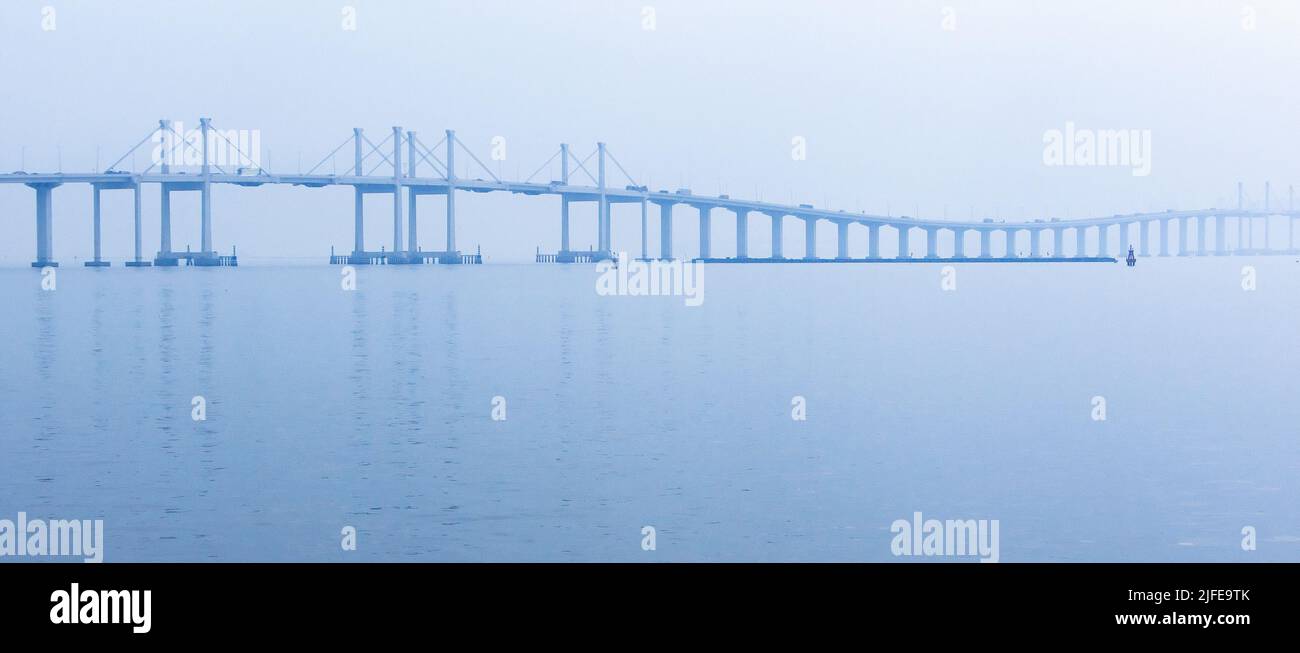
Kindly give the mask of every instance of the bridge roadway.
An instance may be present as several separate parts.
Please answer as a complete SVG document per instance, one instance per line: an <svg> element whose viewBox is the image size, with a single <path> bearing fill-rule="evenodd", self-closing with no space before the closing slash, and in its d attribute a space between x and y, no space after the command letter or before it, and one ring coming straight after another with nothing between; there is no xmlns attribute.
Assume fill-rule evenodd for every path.
<svg viewBox="0 0 1300 653"><path fill-rule="evenodd" d="M1178 255L1295 254L1294 230L1300 213L1244 209L1240 183L1237 208L1167 211L1060 220L1056 218L1017 222L936 220L904 216L888 216L691 193L687 189L654 191L634 183L621 187L606 184L607 147L601 142L587 160L580 160L561 145L561 179L547 182L499 180L466 148L492 179L456 177L454 159L459 141L452 130L446 131L445 161L420 143L415 133L393 127L391 159L354 128L355 161L350 174L274 174L258 167L252 174L232 174L205 163L196 172L174 171L164 163L159 171L136 173L115 171L80 173L0 173L0 183L24 184L36 190L37 250L33 267L57 265L53 255L52 190L64 184L90 184L94 189L94 257L86 265L105 266L100 249L100 191L133 190L135 201L135 257L126 265L144 267L140 218L140 195L143 184L158 184L162 192L162 228L159 251L152 264L175 265L181 258L198 265L234 265L235 257L220 257L211 245L211 184L253 187L276 183L307 187L350 186L356 190L354 249L350 255L331 257L331 262L373 263L461 262L467 260L455 248L455 198L456 191L558 196L561 200L561 249L556 255L539 255L538 260L571 261L599 260L614 255L610 235L610 205L635 203L641 206L641 256L647 258L648 204L659 207L661 258L672 258L673 206L686 205L698 211L700 259L717 260L712 250L712 210L721 209L736 215L736 261L782 260L783 221L786 216L805 221L805 255L802 260L820 260L816 251L816 224L828 220L838 228L837 260L848 260L848 226L858 224L869 229L869 259L880 259L880 228L896 232L896 259L938 260L938 233L947 230L952 236L952 254L943 260L1005 260L1021 258L1063 259L1066 230L1074 230L1074 258L1110 259L1110 227L1118 227L1119 257L1128 253L1133 224L1138 226L1139 255L1150 255L1150 225L1158 225L1160 255L1171 255L1170 222L1178 224ZM197 252L172 252L170 232L170 192L200 191L202 248ZM377 252L364 249L362 196L373 193L394 194L393 249ZM416 196L426 194L447 195L446 250L428 253L417 246ZM569 204L590 201L598 204L597 249L579 252L570 248ZM769 217L772 228L771 256L750 257L748 219L752 212ZM1286 219L1287 248L1272 248L1270 227L1275 217ZM363 174L365 159L377 152L395 174L383 175ZM918 230L925 234L925 256L916 256L911 250L911 235ZM593 186L572 183L571 161L595 182ZM202 119L202 161L209 162L209 120ZM966 256L966 233L979 233L979 255ZM1002 231L1003 256L993 258L991 234ZM1030 232L1028 255L1020 255L1016 239L1020 231ZM1257 221L1263 221L1266 242L1256 248L1253 238ZM420 176L417 164L426 162L442 176ZM598 153L596 175L587 170L583 163ZM1051 255L1044 255L1044 234L1052 234ZM1228 247L1228 223L1236 225L1235 243ZM1208 248L1209 221L1214 221L1213 251ZM158 133L170 128L169 121L159 121ZM402 163L403 143L408 151L407 166ZM1194 246L1187 241L1193 231L1198 239ZM403 203L408 204L409 214L403 217Z"/></svg>

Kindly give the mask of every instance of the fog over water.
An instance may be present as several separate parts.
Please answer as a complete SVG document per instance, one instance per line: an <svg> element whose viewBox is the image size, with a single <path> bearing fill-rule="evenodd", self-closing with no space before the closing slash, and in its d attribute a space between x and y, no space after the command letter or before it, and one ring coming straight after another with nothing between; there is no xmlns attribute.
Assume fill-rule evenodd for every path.
<svg viewBox="0 0 1300 653"><path fill-rule="evenodd" d="M431 146L450 128L500 176L526 178L566 141L583 157L602 140L640 184L870 212L957 218L1077 217L1162 209L1236 206L1236 181L1247 182L1247 205L1261 205L1264 181L1272 181L1275 208L1300 178L1297 79L1300 72L1300 7L1290 2L1233 2L1118 2L877 1L856 3L718 2L354 2L357 30L345 31L339 3L309 2L100 3L17 0L0 6L0 70L13 101L0 103L0 171L86 170L106 166L166 118L194 127L201 116L223 129L260 130L264 165L282 173L310 169L361 126L378 143L396 124L417 132ZM217 186L213 201L215 247L250 257L319 257L352 243L352 190ZM554 252L559 247L558 199L476 194L459 198L459 244L502 261L528 261L537 247ZM1044 166L1044 134L1069 122L1081 129L1151 130L1151 175L1135 178L1127 167ZM34 192L20 185L0 185L0 265L26 265L34 256ZM68 184L54 191L55 258L90 257L90 189ZM119 261L132 253L130 192L104 194L104 255ZM191 193L175 197L175 247L198 246L198 198ZM368 197L367 243L391 245L391 200ZM421 198L422 248L441 248L441 198ZM615 208L613 241L623 246L640 238L636 207ZM144 252L158 249L158 191L144 189ZM575 248L595 241L594 208L574 208ZM681 225L682 251L695 252L695 229ZM56 30L42 30L42 6L56 8ZM505 138L505 161L488 159L495 137ZM466 156L462 176L488 178ZM806 142L806 160L790 156L795 137ZM822 250L833 251L834 229L821 229ZM323 171L348 168L349 148ZM644 29L646 5L654 8L654 30ZM147 168L148 151L141 152L135 169ZM611 183L627 183L611 169Z"/></svg>

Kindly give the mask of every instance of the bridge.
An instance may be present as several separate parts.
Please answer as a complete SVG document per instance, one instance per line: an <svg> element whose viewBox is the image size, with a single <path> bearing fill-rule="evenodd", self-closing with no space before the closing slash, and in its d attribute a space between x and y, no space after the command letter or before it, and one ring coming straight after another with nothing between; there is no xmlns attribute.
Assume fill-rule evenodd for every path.
<svg viewBox="0 0 1300 653"><path fill-rule="evenodd" d="M1297 214L1290 190L1287 211L1270 210L1267 183L1263 210L1245 210L1240 182L1237 207L1141 213L1077 219L1040 219L1017 222L939 220L879 215L692 193L689 189L653 191L637 183L603 143L581 159L565 143L529 177L521 181L502 180L449 130L430 148L413 132L397 127L377 145L359 128L307 173L276 174L262 168L246 143L238 143L204 117L192 139L165 120L104 171L83 173L31 173L24 171L0 174L0 183L22 183L35 190L36 254L32 267L58 266L53 249L53 190L65 184L90 184L93 189L93 258L84 265L102 268L100 198L102 191L130 190L134 198L134 254L127 267L191 265L234 266L238 260L233 246L230 255L220 255L214 246L211 192L214 183L250 187L281 183L303 187L352 186L355 194L354 243L350 254L330 254L331 264L482 263L481 255L460 253L456 241L456 193L461 192L559 196L560 202L560 251L537 255L538 262L589 262L614 257L611 235L611 207L616 204L639 204L641 222L640 257L647 260L648 206L657 206L661 259L673 259L674 208L683 206L696 211L699 234L698 260L713 262L786 262L1033 261L1048 262L1113 261L1110 246L1117 239L1117 255L1125 255L1136 232L1138 255L1150 257L1153 231L1158 239L1159 256L1298 254L1294 239ZM200 193L200 251L172 250L170 195L175 192ZM393 232L391 248L365 249L363 200L366 193L393 195ZM424 250L418 244L416 198L421 195L446 196L444 249ZM152 260L144 258L141 221L142 185L159 184L161 196L159 248ZM195 171L174 170L168 156L157 157L143 173L119 171L115 167L150 142L193 156ZM597 210L597 247L587 250L572 249L569 207L575 203L595 203ZM712 221L715 209L733 214L735 229L734 257L717 257L712 246ZM753 213L766 218L772 227L769 256L757 257L750 254L748 220ZM781 242L785 219L804 221L805 255L786 259ZM838 248L834 258L818 256L816 230L822 220L837 226ZM849 228L855 225L868 231L868 255L864 258L849 257ZM354 165L344 174L315 172L351 144ZM456 177L456 153L468 155L491 179ZM1274 247L1271 223L1280 216L1287 226L1286 247ZM237 153L235 163L250 163L228 171L214 152L218 145ZM561 178L536 182L532 179L558 160ZM895 252L881 256L882 230L894 231ZM610 163L628 180L626 185L610 185L607 174ZM924 253L913 252L913 234L923 237ZM1263 222L1264 242L1254 244L1255 225ZM1177 226L1177 250L1171 249L1170 223ZM941 237L951 243L946 256L938 255ZM1021 249L1022 233L1027 233L1028 249ZM966 246L978 234L977 250ZM994 234L1002 250L994 255ZM1067 241L1073 240L1073 251L1066 256Z"/></svg>

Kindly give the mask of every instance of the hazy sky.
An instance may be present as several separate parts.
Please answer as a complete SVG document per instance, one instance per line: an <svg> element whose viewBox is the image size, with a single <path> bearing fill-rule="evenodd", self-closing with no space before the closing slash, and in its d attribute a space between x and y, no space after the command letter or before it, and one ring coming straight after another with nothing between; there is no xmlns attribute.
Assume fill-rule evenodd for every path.
<svg viewBox="0 0 1300 653"><path fill-rule="evenodd" d="M1153 209L1230 205L1240 178L1256 203L1271 179L1276 207L1285 203L1288 184L1300 183L1300 2L903 0L860 2L593 0L494 2L337 1L119 2L5 0L0 6L0 170L55 171L80 171L108 164L166 117L193 125L204 115L225 129L258 129L273 172L309 168L361 125L378 142L395 124L418 131L430 146L450 127L486 161L493 136L507 139L501 174L528 176L565 140L583 156L601 139L641 183L882 213L951 217L1084 216ZM348 188L218 188L214 196L214 242L225 253L235 243L243 256L324 256L331 245L351 249L353 198ZM517 261L558 246L558 199L503 195L458 196L459 248ZM1125 167L1050 167L1043 165L1043 134L1070 121L1081 128L1152 130L1152 174L1137 178ZM26 264L34 253L34 191L5 184L0 187L0 264ZM55 257L64 262L90 255L90 189L67 185L55 191ZM105 256L119 260L131 253L130 192L105 194ZM392 209L387 197L368 198L367 245L391 245ZM197 195L175 200L175 246L198 245ZM442 248L442 197L420 199L422 248ZM620 207L615 214L614 247L636 249L640 223L635 207ZM148 257L158 248L158 187L145 186L144 247ZM594 208L575 210L575 247L595 242ZM695 252L694 211L677 212L677 246ZM714 248L722 256L732 253L730 216L715 218ZM357 30L343 30L343 6L356 7ZM790 157L794 137L807 139L807 160ZM41 28L45 6L55 8L55 30ZM655 30L645 29L645 7L653 7ZM833 228L819 233L833 252Z"/></svg>

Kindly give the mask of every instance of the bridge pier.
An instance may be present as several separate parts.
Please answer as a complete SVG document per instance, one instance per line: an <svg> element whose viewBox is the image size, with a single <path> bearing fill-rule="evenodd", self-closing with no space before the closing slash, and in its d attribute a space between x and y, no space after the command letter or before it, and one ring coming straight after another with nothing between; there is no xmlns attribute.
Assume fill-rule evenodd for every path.
<svg viewBox="0 0 1300 653"><path fill-rule="evenodd" d="M672 208L673 204L669 202L659 202L660 224L661 254L660 258L664 260L670 260L673 258L672 251Z"/></svg>
<svg viewBox="0 0 1300 653"><path fill-rule="evenodd" d="M403 243L403 213L402 190L402 163L401 154L403 138L401 126L393 126L393 165L394 169L393 180L393 237L392 256L390 260L394 262L401 262L401 254L404 250Z"/></svg>
<svg viewBox="0 0 1300 653"><path fill-rule="evenodd" d="M606 172L605 168L606 152L606 144L600 141L597 145L598 153L598 185L599 193L597 205L597 218L598 228L597 249L604 254L611 251L609 203L606 194Z"/></svg>
<svg viewBox="0 0 1300 653"><path fill-rule="evenodd" d="M1064 229L1060 228L1053 228L1053 248L1052 255L1055 257L1064 257L1063 249Z"/></svg>
<svg viewBox="0 0 1300 653"><path fill-rule="evenodd" d="M1087 226L1075 226L1076 244L1076 251L1074 255L1075 258L1083 258L1087 256L1086 239Z"/></svg>
<svg viewBox="0 0 1300 653"><path fill-rule="evenodd" d="M364 193L360 186L354 187L355 199L354 204L355 208L354 225L354 249L353 253L355 257L362 257L365 251L364 244Z"/></svg>
<svg viewBox="0 0 1300 653"><path fill-rule="evenodd" d="M1098 242L1098 257L1108 257L1108 237L1109 225L1102 224L1097 226Z"/></svg>
<svg viewBox="0 0 1300 653"><path fill-rule="evenodd" d="M561 195L561 252L571 251L570 242L570 201L567 195Z"/></svg>
<svg viewBox="0 0 1300 653"><path fill-rule="evenodd" d="M980 258L991 258L991 230L985 229L980 229L980 241L981 246L980 253Z"/></svg>
<svg viewBox="0 0 1300 653"><path fill-rule="evenodd" d="M407 190L408 227L407 250L413 262L420 262L416 260L419 250L417 236L417 202L418 194L413 187Z"/></svg>
<svg viewBox="0 0 1300 653"><path fill-rule="evenodd" d="M734 211L736 215L736 256L739 260L748 258L748 227L747 222L748 210L741 208L736 208Z"/></svg>
<svg viewBox="0 0 1300 653"><path fill-rule="evenodd" d="M880 225L874 223L868 225L868 235L869 239L868 246L868 258L873 259L880 259L880 250L879 246L880 240Z"/></svg>
<svg viewBox="0 0 1300 653"><path fill-rule="evenodd" d="M149 267L150 263L143 260L142 253L142 203L141 198L142 190L140 182L133 185L133 210L134 214L133 218L134 228L134 254L133 261L126 263L130 267ZM98 260L98 252L96 257Z"/></svg>
<svg viewBox="0 0 1300 653"><path fill-rule="evenodd" d="M805 224L805 260L813 260L817 258L816 249L816 217L803 217Z"/></svg>
<svg viewBox="0 0 1300 653"><path fill-rule="evenodd" d="M1169 256L1168 219L1160 219L1159 222L1160 252L1159 256L1164 257L1168 257Z"/></svg>
<svg viewBox="0 0 1300 653"><path fill-rule="evenodd" d="M155 266L176 265L176 260L172 255L171 202L170 204L171 188L169 184L165 182L159 184L160 194L160 246L153 262ZM172 129L171 120L159 120L159 132L168 134L162 141L167 144L170 138L177 136ZM161 172L165 175L170 174L170 167L171 153L166 153L161 162ZM132 267L144 267L138 265Z"/></svg>
<svg viewBox="0 0 1300 653"><path fill-rule="evenodd" d="M938 258L937 253L937 239L938 229L933 227L926 228L927 250L926 255L927 259L934 259Z"/></svg>
<svg viewBox="0 0 1300 653"><path fill-rule="evenodd" d="M1016 243L1016 238L1017 230L1013 229L1004 229L1005 239L1005 257L1009 259L1017 258Z"/></svg>
<svg viewBox="0 0 1300 653"><path fill-rule="evenodd" d="M570 238L570 202L567 194L561 193L561 239L560 252L557 257L557 262L572 262L571 255L566 254L571 251ZM561 185L568 186L569 181L569 152L567 144L563 143L560 146L561 170ZM643 220L644 218L644 199L643 201Z"/></svg>
<svg viewBox="0 0 1300 653"><path fill-rule="evenodd" d="M160 196L160 246L152 262L145 262L139 252L133 260L126 263L126 267L173 266L177 266L177 259L172 253L171 197L172 187L166 182L161 182L159 186ZM159 132L168 134L163 139L163 143L170 143L171 138L184 136L173 132L171 120L159 120ZM160 167L162 174L166 175L170 174L170 162L174 153L169 152L164 154ZM139 200L136 204L136 213L139 214Z"/></svg>
<svg viewBox="0 0 1300 653"><path fill-rule="evenodd" d="M1139 221L1139 246L1140 250L1139 254L1144 257L1150 256L1149 241L1150 221Z"/></svg>
<svg viewBox="0 0 1300 653"><path fill-rule="evenodd" d="M699 244L700 258L711 258L711 213L712 207L701 205L696 207L699 214Z"/></svg>
<svg viewBox="0 0 1300 653"><path fill-rule="evenodd" d="M848 234L849 222L837 222L837 259L846 261L849 257L848 246Z"/></svg>
<svg viewBox="0 0 1300 653"><path fill-rule="evenodd" d="M417 199L419 194L413 187L408 189L408 252L412 263L421 263L422 259L418 257L419 250L417 236ZM407 131L408 155L408 176L412 178L416 177L417 162L416 131Z"/></svg>
<svg viewBox="0 0 1300 653"><path fill-rule="evenodd" d="M58 263L53 258L52 190L60 184L54 183L38 183L27 185L36 190L36 259L32 264L32 268L57 267Z"/></svg>
<svg viewBox="0 0 1300 653"><path fill-rule="evenodd" d="M439 263L450 264L461 264L461 257L455 243L455 180L455 164L454 160L456 139L454 130L446 130L446 164L448 185L446 203L446 252L440 259Z"/></svg>
<svg viewBox="0 0 1300 653"><path fill-rule="evenodd" d="M1191 218L1177 219L1179 231L1178 242L1178 251L1177 256L1184 257L1189 255L1188 242L1188 232L1191 222Z"/></svg>
<svg viewBox="0 0 1300 653"><path fill-rule="evenodd" d="M645 260L648 259L648 217L647 200L643 197L640 202L641 220L641 259Z"/></svg>
<svg viewBox="0 0 1300 653"><path fill-rule="evenodd" d="M1131 223L1118 223L1120 241L1119 242L1119 255L1121 258L1127 256L1127 253L1130 246L1130 234L1129 234Z"/></svg>
<svg viewBox="0 0 1300 653"><path fill-rule="evenodd" d="M783 259L782 237L783 233L783 219L784 215L779 213L770 213L772 237L771 250L771 259Z"/></svg>
<svg viewBox="0 0 1300 653"><path fill-rule="evenodd" d="M902 225L895 228L898 234L898 252L896 258L901 259L911 259L910 248L910 226Z"/></svg>
<svg viewBox="0 0 1300 653"><path fill-rule="evenodd" d="M352 257L356 263L361 263L365 253L364 244L364 194L360 186L354 186L354 248ZM362 165L363 159L363 129L354 127L354 164L353 175L359 177L363 175Z"/></svg>
<svg viewBox="0 0 1300 653"><path fill-rule="evenodd" d="M1031 257L1036 258L1042 258L1041 243L1041 229L1030 229L1031 238L1030 247L1031 253Z"/></svg>
<svg viewBox="0 0 1300 653"><path fill-rule="evenodd" d="M202 154L203 158L202 167L201 202L201 254L205 257L215 257L212 239L211 190L211 177L209 145L210 118L200 118L201 131L203 140L202 145Z"/></svg>
<svg viewBox="0 0 1300 653"><path fill-rule="evenodd" d="M958 228L954 228L950 230L953 235L954 241L954 249L953 258L960 259L966 258L965 251L965 234L967 230Z"/></svg>
<svg viewBox="0 0 1300 653"><path fill-rule="evenodd" d="M174 258L172 254L171 204L170 200L171 190L169 184L164 183L160 185L160 247L154 261L156 265L167 265L166 260L172 260L174 266ZM164 175L168 171L164 170Z"/></svg>
<svg viewBox="0 0 1300 653"><path fill-rule="evenodd" d="M1215 256L1224 256L1228 255L1228 251L1226 247L1226 217L1222 215L1214 216L1215 224Z"/></svg>
<svg viewBox="0 0 1300 653"><path fill-rule="evenodd" d="M93 260L85 262L85 267L107 267L111 264L101 259L101 187L97 184L92 184L93 239Z"/></svg>

